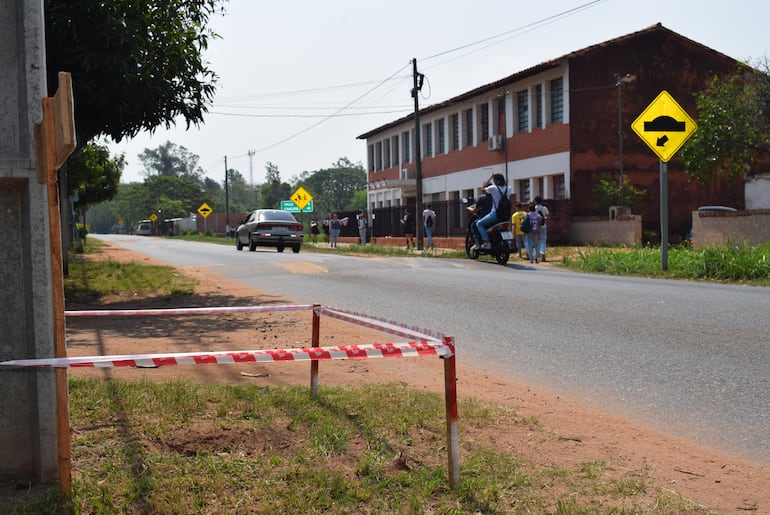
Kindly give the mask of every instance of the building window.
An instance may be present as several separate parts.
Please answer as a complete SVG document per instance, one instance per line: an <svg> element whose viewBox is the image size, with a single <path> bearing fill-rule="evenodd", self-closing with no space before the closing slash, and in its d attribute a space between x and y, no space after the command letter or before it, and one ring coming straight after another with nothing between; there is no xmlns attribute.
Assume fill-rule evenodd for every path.
<svg viewBox="0 0 770 515"><path fill-rule="evenodd" d="M392 138L392 144L393 164L395 165L400 163L399 140L398 136L396 136Z"/></svg>
<svg viewBox="0 0 770 515"><path fill-rule="evenodd" d="M543 89L542 84L538 84L535 89L536 99L535 98L536 112L536 128L544 128L543 119Z"/></svg>
<svg viewBox="0 0 770 515"><path fill-rule="evenodd" d="M411 156L411 149L410 132L406 131L402 133L403 151L403 163L407 163L412 161Z"/></svg>
<svg viewBox="0 0 770 515"><path fill-rule="evenodd" d="M563 123L564 119L564 102L563 81L562 77L551 80L550 87L551 85L551 123Z"/></svg>
<svg viewBox="0 0 770 515"><path fill-rule="evenodd" d="M520 202L531 202L530 183L530 179L523 179L518 181L519 185L519 194Z"/></svg>
<svg viewBox="0 0 770 515"><path fill-rule="evenodd" d="M460 125L459 114L456 113L451 116L452 132L452 150L459 150L460 146Z"/></svg>
<svg viewBox="0 0 770 515"><path fill-rule="evenodd" d="M441 154L446 153L446 125L445 120L446 119L442 118L437 121L437 132L438 130L437 138L438 136L437 145L437 153Z"/></svg>
<svg viewBox="0 0 770 515"><path fill-rule="evenodd" d="M481 118L480 123L481 127L481 141L486 141L490 138L489 115L489 107L488 103L484 103L479 106L481 113Z"/></svg>
<svg viewBox="0 0 770 515"><path fill-rule="evenodd" d="M374 164L374 145L368 145L368 168L370 172L371 172L375 171Z"/></svg>
<svg viewBox="0 0 770 515"><path fill-rule="evenodd" d="M424 136L424 146L425 148L423 153L424 157L433 157L433 127L432 123L428 123L423 126Z"/></svg>
<svg viewBox="0 0 770 515"><path fill-rule="evenodd" d="M390 140L389 138L384 141L384 168L390 168L391 166L391 155Z"/></svg>
<svg viewBox="0 0 770 515"><path fill-rule="evenodd" d="M375 145L375 160L376 158L375 168L378 170L382 170L382 142L377 142Z"/></svg>
<svg viewBox="0 0 770 515"><path fill-rule="evenodd" d="M566 198L566 189L565 178L563 174L561 175L557 175L553 177L554 194L555 192L554 198L558 200Z"/></svg>
<svg viewBox="0 0 770 515"><path fill-rule="evenodd" d="M470 147L474 146L474 142L473 131L474 127L473 118L473 109L467 109L465 112L465 122L464 129L465 139L464 137L466 147Z"/></svg>
<svg viewBox="0 0 770 515"><path fill-rule="evenodd" d="M528 131L529 127L529 109L528 94L527 90L522 90L517 93L518 113L518 132L524 132Z"/></svg>

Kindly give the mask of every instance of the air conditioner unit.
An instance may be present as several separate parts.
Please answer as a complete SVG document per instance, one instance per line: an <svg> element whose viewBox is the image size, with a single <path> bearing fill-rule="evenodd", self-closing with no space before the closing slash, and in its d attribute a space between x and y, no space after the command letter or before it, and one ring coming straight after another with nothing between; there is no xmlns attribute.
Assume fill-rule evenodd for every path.
<svg viewBox="0 0 770 515"><path fill-rule="evenodd" d="M489 138L488 143L488 149L491 151L496 151L502 149L502 136L498 134L499 135L493 135Z"/></svg>

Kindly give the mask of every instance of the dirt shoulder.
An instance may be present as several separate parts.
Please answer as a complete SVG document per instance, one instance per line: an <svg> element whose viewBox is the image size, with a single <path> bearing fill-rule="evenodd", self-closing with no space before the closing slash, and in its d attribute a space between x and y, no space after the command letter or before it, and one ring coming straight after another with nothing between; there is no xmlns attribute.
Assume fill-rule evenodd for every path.
<svg viewBox="0 0 770 515"><path fill-rule="evenodd" d="M512 408L519 418L537 421L538 432L520 423L507 428L473 428L473 438L482 439L521 458L543 465L570 468L580 463L604 462L617 471L644 470L657 485L718 512L770 513L770 469L753 464L657 431L651 428L587 408L579 402L555 395L465 366L458 355L458 395ZM103 317L66 319L68 352L73 356L304 347L311 344L311 312L282 311L267 313L246 313L199 317L124 317L107 320ZM164 381L177 378L227 384L284 385L310 385L309 363L278 363L164 367L153 369L73 369L70 374L131 380L146 379ZM230 282L207 268L189 267L181 270L199 281L195 294L183 307L166 298L129 295L105 299L97 305L67 304L67 310L274 305L285 305L288 301ZM320 362L321 385L356 385L368 383L402 382L414 388L443 393L443 365L436 358ZM337 345L397 341L378 332L324 317L321 322L321 345ZM117 246L109 246L96 258L165 265ZM461 440L463 430L460 412Z"/></svg>

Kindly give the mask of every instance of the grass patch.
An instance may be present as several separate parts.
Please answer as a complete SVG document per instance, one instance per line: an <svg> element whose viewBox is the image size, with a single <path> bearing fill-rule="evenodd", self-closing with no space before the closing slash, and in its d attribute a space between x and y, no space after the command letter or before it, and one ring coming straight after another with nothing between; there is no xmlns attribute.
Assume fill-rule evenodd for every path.
<svg viewBox="0 0 770 515"><path fill-rule="evenodd" d="M111 295L125 295L153 293L162 296L186 295L194 292L196 280L179 273L174 267L147 265L136 263L121 263L110 260L87 262L71 254L68 276L64 280L65 295L69 301L86 301Z"/></svg>
<svg viewBox="0 0 770 515"><path fill-rule="evenodd" d="M696 250L681 246L671 247L668 252L668 271L661 271L661 250L656 247L613 248L599 247L582 249L565 257L561 265L570 269L584 272L664 278L670 278L770 286L770 243L758 245L742 244L738 245L716 246Z"/></svg>
<svg viewBox="0 0 770 515"><path fill-rule="evenodd" d="M306 388L239 385L210 385L176 381L165 383L108 381L96 379L70 378L73 475L72 509L78 513L475 513L630 513L641 512L674 513L682 507L680 498L652 486L644 471L617 472L606 463L576 463L574 467L560 468L539 465L498 450L473 428L512 427L521 423L514 412L481 405L475 400L461 402L461 457L460 483L453 491L447 487L444 401L436 394L415 391L399 383L350 388L322 387L318 398L311 398ZM0 499L0 510L27 513L70 509L66 499L50 496L27 508ZM685 506L689 513L709 513L693 505ZM659 506L677 507L661 512Z"/></svg>

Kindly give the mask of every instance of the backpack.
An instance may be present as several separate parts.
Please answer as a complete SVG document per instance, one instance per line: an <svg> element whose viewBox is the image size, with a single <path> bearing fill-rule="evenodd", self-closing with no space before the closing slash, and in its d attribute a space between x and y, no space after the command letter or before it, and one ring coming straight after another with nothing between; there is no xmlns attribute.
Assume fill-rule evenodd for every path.
<svg viewBox="0 0 770 515"><path fill-rule="evenodd" d="M429 216L426 220L426 226L428 227L432 227L433 225L433 216Z"/></svg>
<svg viewBox="0 0 770 515"><path fill-rule="evenodd" d="M497 216L498 220L509 220L511 217L511 205L510 200L498 186L497 188L500 193L501 197L498 203L496 211Z"/></svg>
<svg viewBox="0 0 770 515"><path fill-rule="evenodd" d="M521 224L520 225L520 230L525 234L529 234L532 230L532 225L531 220L529 216L525 216L522 220Z"/></svg>

